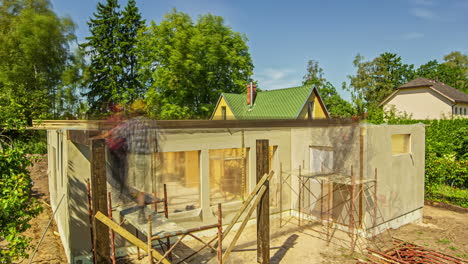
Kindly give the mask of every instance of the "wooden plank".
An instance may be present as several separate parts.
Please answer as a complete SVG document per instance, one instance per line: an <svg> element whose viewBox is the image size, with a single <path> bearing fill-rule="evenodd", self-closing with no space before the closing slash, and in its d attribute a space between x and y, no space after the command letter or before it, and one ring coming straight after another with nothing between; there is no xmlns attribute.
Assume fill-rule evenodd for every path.
<svg viewBox="0 0 468 264"><path fill-rule="evenodd" d="M133 235L128 231L116 223L100 212L96 212L95 218L113 230L121 236L139 248L148 253L148 248L147 244L139 239ZM162 259L162 255L157 251L151 248L151 252L153 256L156 260L158 260ZM169 260L163 259L161 263L170 264Z"/></svg>
<svg viewBox="0 0 468 264"><path fill-rule="evenodd" d="M104 139L96 139L91 141L91 178L92 206L94 212L103 212L107 215L107 181L105 155L105 143ZM109 231L108 227L100 222L93 220L94 241L96 256L96 263L110 263L110 246Z"/></svg>
<svg viewBox="0 0 468 264"><path fill-rule="evenodd" d="M233 239L230 244L226 250L224 255L222 259L223 262L226 262L228 257L229 257L230 253L236 244L236 243L247 223L254 210L256 209L262 197L266 191L267 187L262 185L262 187L259 192L258 195L253 204L248 211L246 216L242 222Z"/></svg>
<svg viewBox="0 0 468 264"><path fill-rule="evenodd" d="M205 128L263 128L286 127L322 127L335 126L358 125L360 122L349 119L323 119L301 120L285 120L275 119L273 120L148 120L147 125L154 128L171 129L182 129ZM33 125L30 129L60 129L65 128L71 130L106 130L111 129L119 123L105 120L42 120L41 122L33 121Z"/></svg>
<svg viewBox="0 0 468 264"><path fill-rule="evenodd" d="M267 264L265 263L269 263L270 257L270 234L269 211L269 182L270 181L266 180L263 185L267 188L262 196L261 196L259 204L257 206L257 262ZM261 181L263 175L269 172L269 168L269 147L268 149L269 141L267 140L256 140L256 170L257 182Z"/></svg>
<svg viewBox="0 0 468 264"><path fill-rule="evenodd" d="M226 228L223 233L223 239L225 238L239 219L251 202L252 200L258 192L263 185L264 182L271 179L274 174L274 171L270 171L270 173L269 174L265 174L262 178L257 184L253 191L250 194L236 214L230 223ZM218 244L218 242L216 242L214 246L216 248Z"/></svg>

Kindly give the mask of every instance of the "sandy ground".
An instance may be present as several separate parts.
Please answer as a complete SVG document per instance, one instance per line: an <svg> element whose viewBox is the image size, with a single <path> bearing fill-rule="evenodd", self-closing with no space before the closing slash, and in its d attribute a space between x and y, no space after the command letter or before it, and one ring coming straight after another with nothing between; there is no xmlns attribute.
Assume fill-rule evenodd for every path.
<svg viewBox="0 0 468 264"><path fill-rule="evenodd" d="M52 211L50 207L48 179L47 172L47 160L46 155L43 159L35 163L31 169L30 167L31 177L34 182L33 189L34 195L41 201L44 211L34 219L30 221L31 227L25 233L26 236L32 238L31 245L32 248L28 251L31 257L32 253L37 245L52 215ZM60 238L56 232L58 231L54 220L52 222L45 235L43 240L39 246L38 250L33 259L33 263L48 263L52 264L67 263L66 257ZM21 263L28 263L26 260Z"/></svg>
<svg viewBox="0 0 468 264"><path fill-rule="evenodd" d="M363 257L360 253L350 254L347 241L338 245L336 240L327 244L325 235L302 228L297 228L297 220L291 219L280 228L278 219L276 219L271 221L271 244L270 257L272 263L355 263L354 257ZM382 235L385 239L392 236L456 256L468 259L468 209L461 209L453 210L427 205L424 208L424 216L423 223L417 224L410 224ZM30 173L35 184L33 188L40 200L44 202L44 212L32 221L32 228L25 233L33 238L32 245L36 246L52 214L51 208L46 205L49 198L47 176L47 160L42 160L34 165ZM58 230L53 223L47 232L43 242L40 246L33 263L66 263L66 258L59 237L53 233ZM256 263L256 225L251 225L246 227L239 240L227 263ZM202 246L199 242L193 240L179 244L174 253L174 260L180 259ZM217 263L216 254L205 248L201 253L190 259L189 263ZM136 254L125 258L118 259L118 263L149 263L146 257L138 261ZM235 231L232 231L223 243L225 249L229 244ZM335 237L346 239L346 235L336 233ZM359 248L365 248L365 244L360 243Z"/></svg>

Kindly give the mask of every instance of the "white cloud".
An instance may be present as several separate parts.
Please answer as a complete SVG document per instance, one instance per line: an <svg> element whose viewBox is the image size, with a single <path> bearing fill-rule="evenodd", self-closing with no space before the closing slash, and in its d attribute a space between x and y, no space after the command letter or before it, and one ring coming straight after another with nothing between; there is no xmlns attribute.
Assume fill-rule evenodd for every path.
<svg viewBox="0 0 468 264"><path fill-rule="evenodd" d="M295 86L300 85L301 80L298 80L294 73L296 73L290 69L267 68L260 73L255 75L254 78L258 80L260 89L269 90L282 88L286 88Z"/></svg>
<svg viewBox="0 0 468 264"><path fill-rule="evenodd" d="M411 2L416 5L425 6L432 6L436 3L432 0L412 0Z"/></svg>
<svg viewBox="0 0 468 264"><path fill-rule="evenodd" d="M410 40L419 39L424 37L424 34L419 32L408 32L410 33L406 33L402 35L402 38L406 40Z"/></svg>
<svg viewBox="0 0 468 264"><path fill-rule="evenodd" d="M436 18L436 15L430 10L425 8L417 7L418 8L413 8L410 10L411 14L417 17L425 19L432 19Z"/></svg>

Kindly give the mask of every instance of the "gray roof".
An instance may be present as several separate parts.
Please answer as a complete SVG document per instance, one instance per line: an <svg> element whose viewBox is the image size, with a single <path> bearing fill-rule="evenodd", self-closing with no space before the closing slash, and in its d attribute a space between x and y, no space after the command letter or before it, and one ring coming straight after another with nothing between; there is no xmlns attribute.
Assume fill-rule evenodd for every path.
<svg viewBox="0 0 468 264"><path fill-rule="evenodd" d="M438 81L428 79L421 77L419 77L397 88L398 89L412 88L419 87L424 87L429 86L443 95L457 103L468 103L468 94L465 93L446 84Z"/></svg>

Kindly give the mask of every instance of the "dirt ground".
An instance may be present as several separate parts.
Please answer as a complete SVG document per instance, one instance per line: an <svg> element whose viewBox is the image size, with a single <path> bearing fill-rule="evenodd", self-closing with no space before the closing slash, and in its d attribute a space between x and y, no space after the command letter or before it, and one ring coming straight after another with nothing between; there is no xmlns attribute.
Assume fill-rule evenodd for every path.
<svg viewBox="0 0 468 264"><path fill-rule="evenodd" d="M441 208L441 203L436 206L425 205L423 223L406 225L396 230L392 230L382 236L388 237L393 236L425 247L430 248L449 254L468 259L468 209L447 206L451 209ZM279 228L279 221L276 219L271 221L271 245L270 258L272 263L355 263L355 257L363 257L360 253L350 254L347 242L339 244L335 240L331 243L326 242L325 235L302 228L297 227L297 220L293 219ZM47 161L45 159L32 166L31 175L34 182L33 190L44 204L44 212L31 221L32 228L25 233L33 238L32 245L36 246L52 214L49 204L49 198L47 172ZM54 222L50 227L32 263L66 263L66 258L59 237L53 233L58 229ZM239 240L227 263L256 263L256 225L251 225L246 227ZM174 260L183 258L201 246L199 242L193 240L179 244L174 253ZM201 253L190 259L189 263L216 263L216 254L205 248ZM126 258L119 259L117 263L148 263L146 258L138 260L135 254ZM234 231L232 232L223 243L225 249L232 238ZM335 234L335 237L346 239L346 235ZM362 243L359 248L366 248Z"/></svg>
<svg viewBox="0 0 468 264"><path fill-rule="evenodd" d="M47 172L47 158L45 155L41 160L35 163L30 170L32 179L34 183L33 188L34 195L41 201L44 211L34 219L30 221L31 227L24 234L28 237L32 238L31 244L32 248L28 251L31 258L31 256L50 220L53 213L50 207L48 179ZM50 264L67 263L66 255L57 232L58 230L54 220L52 222L45 235L43 240L39 246L38 250L33 259L33 263L46 263ZM23 263L27 263L26 259Z"/></svg>

